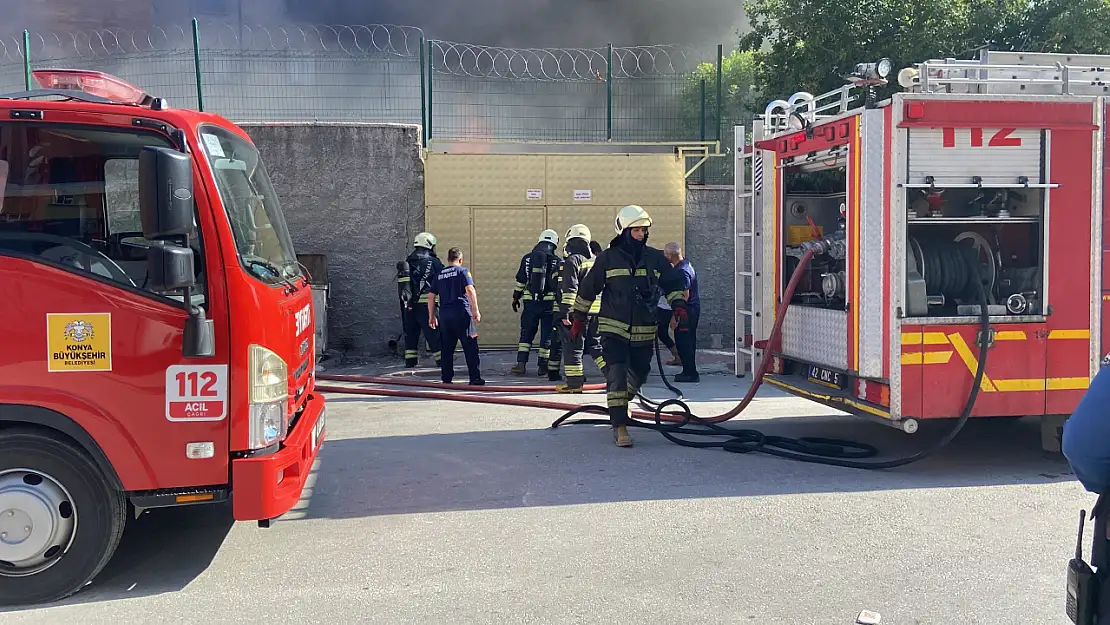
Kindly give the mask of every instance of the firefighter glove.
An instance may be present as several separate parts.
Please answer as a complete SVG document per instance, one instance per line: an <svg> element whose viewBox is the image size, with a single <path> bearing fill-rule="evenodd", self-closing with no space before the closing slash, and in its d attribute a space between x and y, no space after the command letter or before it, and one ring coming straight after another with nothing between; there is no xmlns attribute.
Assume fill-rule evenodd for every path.
<svg viewBox="0 0 1110 625"><path fill-rule="evenodd" d="M571 324L570 333L571 340L576 340L585 333L585 321L579 318L575 318Z"/></svg>
<svg viewBox="0 0 1110 625"><path fill-rule="evenodd" d="M512 308L514 312L519 312L521 306L519 297L514 295L512 303Z"/></svg>
<svg viewBox="0 0 1110 625"><path fill-rule="evenodd" d="M689 326L689 317L687 308L684 302L677 301L672 305L673 311L673 317L678 321L677 329L680 331L686 331Z"/></svg>

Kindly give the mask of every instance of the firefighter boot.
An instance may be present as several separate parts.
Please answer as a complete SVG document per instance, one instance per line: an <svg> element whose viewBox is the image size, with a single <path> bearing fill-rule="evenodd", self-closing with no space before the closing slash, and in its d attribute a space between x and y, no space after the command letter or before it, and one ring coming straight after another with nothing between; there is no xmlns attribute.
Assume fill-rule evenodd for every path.
<svg viewBox="0 0 1110 625"><path fill-rule="evenodd" d="M547 374L548 368L548 359L540 357L537 362L537 376L542 377Z"/></svg>
<svg viewBox="0 0 1110 625"><path fill-rule="evenodd" d="M510 374L517 376L522 376L526 374L526 363L518 362L510 369Z"/></svg>
<svg viewBox="0 0 1110 625"><path fill-rule="evenodd" d="M623 425L613 427L615 443L618 447L630 447L634 444L628 431L627 426Z"/></svg>

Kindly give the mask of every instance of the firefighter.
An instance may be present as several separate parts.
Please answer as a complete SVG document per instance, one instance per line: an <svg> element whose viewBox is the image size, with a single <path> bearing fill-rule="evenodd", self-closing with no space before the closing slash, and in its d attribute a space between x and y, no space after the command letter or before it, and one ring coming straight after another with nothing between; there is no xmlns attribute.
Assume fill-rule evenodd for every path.
<svg viewBox="0 0 1110 625"><path fill-rule="evenodd" d="M607 381L607 404L616 444L620 447L631 447L632 440L627 428L629 399L636 396L651 370L652 347L657 327L655 309L660 294L665 295L680 328L686 328L688 319L681 275L665 258L660 250L647 246L648 232L652 222L650 215L641 206L629 205L619 210L615 222L616 236L599 256L581 283L575 300L570 335L573 340L586 334L592 303L602 295L600 311L597 318Z"/></svg>
<svg viewBox="0 0 1110 625"><path fill-rule="evenodd" d="M428 351L433 356L437 367L440 366L441 353L439 331L429 326L426 308L432 283L444 267L436 255L435 249L437 238L428 232L422 232L415 236L413 250L405 261L397 262L397 281L405 340L405 368L415 368L418 363L420 334L423 333Z"/></svg>
<svg viewBox="0 0 1110 625"><path fill-rule="evenodd" d="M588 352L601 372L605 374L605 361L597 328L597 319L601 306L601 297L596 298L587 312L587 323L584 334L572 338L570 334L572 312L580 284L594 265L596 257L591 247L591 233L587 226L577 223L566 232L565 256L557 285L558 289L556 324L559 334L566 383L557 387L559 393L581 393L585 382L583 359L584 353ZM551 361L557 371L558 361Z"/></svg>
<svg viewBox="0 0 1110 625"><path fill-rule="evenodd" d="M555 230L543 230L533 249L522 257L516 277L516 287L513 293L512 307L515 313L520 311L522 298L524 301L516 364L509 372L514 375L525 375L533 340L539 332L540 344L538 352L538 375L547 375L551 337L553 309L555 297L555 282L549 278L557 269L559 258L555 252L560 239Z"/></svg>

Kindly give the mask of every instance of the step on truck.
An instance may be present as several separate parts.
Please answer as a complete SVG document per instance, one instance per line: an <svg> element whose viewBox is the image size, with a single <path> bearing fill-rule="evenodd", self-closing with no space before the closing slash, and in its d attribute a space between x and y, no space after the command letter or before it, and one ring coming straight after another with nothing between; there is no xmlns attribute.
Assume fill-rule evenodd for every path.
<svg viewBox="0 0 1110 625"><path fill-rule="evenodd" d="M176 108L111 75L90 71L39 70L32 73L39 88L0 97L0 319L10 330L0 350L0 605L33 604L61 599L84 587L111 560L129 517L153 508L228 502L235 519L267 525L296 505L325 435L325 399L314 390L314 318L309 281L295 254L279 202L257 148L243 130L218 115Z"/></svg>
<svg viewBox="0 0 1110 625"><path fill-rule="evenodd" d="M1101 365L1110 359L1110 275L1106 271L1106 115L1110 101L1110 56L984 51L977 60L933 59L904 68L894 77L901 89L882 101L877 96L892 68L887 60L859 65L843 88L816 96L803 92L770 103L752 127L752 148L737 157L737 263L752 260L738 275L737 334L750 340L738 353L737 372L771 359L766 381L779 389L913 433L921 420L957 418L969 410L972 418L1040 418L1044 449L1059 452L1059 432ZM807 249L815 252L782 320L781 341L767 344L787 284ZM980 342L986 342L986 360L977 397L968 402L980 364ZM736 127L738 145L743 145L745 128ZM980 300L986 300L985 328Z"/></svg>

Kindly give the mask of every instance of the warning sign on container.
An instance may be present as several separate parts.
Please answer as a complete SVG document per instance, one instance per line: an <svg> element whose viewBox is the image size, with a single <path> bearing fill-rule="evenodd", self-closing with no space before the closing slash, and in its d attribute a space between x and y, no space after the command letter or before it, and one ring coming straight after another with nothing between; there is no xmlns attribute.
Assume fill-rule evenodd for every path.
<svg viewBox="0 0 1110 625"><path fill-rule="evenodd" d="M592 196L591 190L575 190L573 195L574 201L587 201L591 200Z"/></svg>
<svg viewBox="0 0 1110 625"><path fill-rule="evenodd" d="M228 365L175 365L166 369L166 418L170 421L219 421L224 419L227 413Z"/></svg>
<svg viewBox="0 0 1110 625"><path fill-rule="evenodd" d="M96 372L112 371L112 333L110 313L85 313L81 314L47 314L47 330L48 372L68 372L73 371Z"/></svg>

